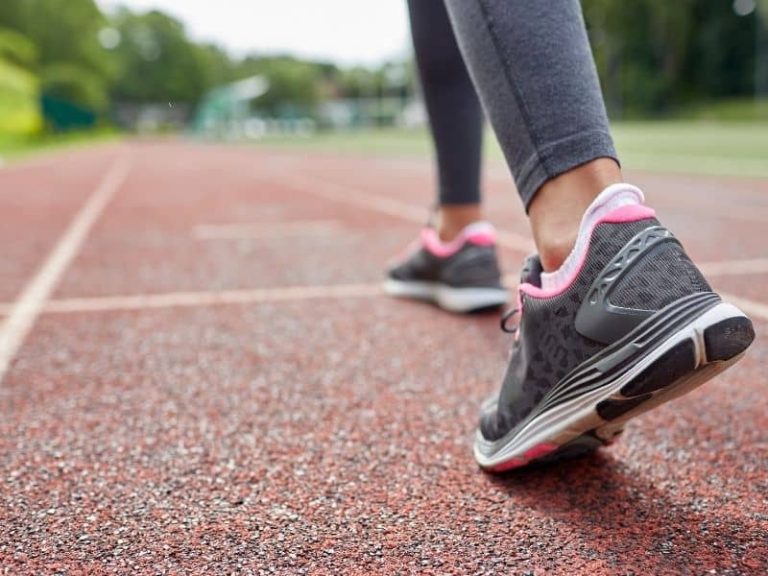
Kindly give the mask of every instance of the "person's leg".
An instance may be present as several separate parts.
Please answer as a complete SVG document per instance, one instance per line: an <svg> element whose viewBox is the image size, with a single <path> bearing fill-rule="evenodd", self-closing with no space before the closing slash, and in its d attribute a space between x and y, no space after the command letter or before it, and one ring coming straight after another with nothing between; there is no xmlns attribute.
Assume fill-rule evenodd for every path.
<svg viewBox="0 0 768 576"><path fill-rule="evenodd" d="M507 302L508 294L502 283L495 248L495 231L489 223L482 221L480 183L483 119L481 106L455 38L444 0L408 0L416 60L435 150L438 178L438 198L433 223L422 231L419 239L406 254L393 263L388 272L384 288L389 295L428 300L447 310L461 312L501 306Z"/></svg>
<svg viewBox="0 0 768 576"><path fill-rule="evenodd" d="M444 0L409 0L408 4L416 63L424 100L427 110L436 157L438 176L438 199L435 226L442 241L451 241L467 226L482 219L480 181L483 121L481 105L460 52L448 15Z"/></svg>
<svg viewBox="0 0 768 576"><path fill-rule="evenodd" d="M533 233L545 270L555 269L562 263L575 242L582 213L597 195L609 185L622 180L585 28L578 0L446 0L462 49L490 120L514 177L521 197L530 215Z"/></svg>
<svg viewBox="0 0 768 576"><path fill-rule="evenodd" d="M642 191L622 182L578 0L446 0L465 59L530 216L539 255L527 259L518 290L521 315L509 365L499 395L483 406L474 454L483 468L498 471L525 465L532 461L592 450L620 432L627 420L695 388L738 360L755 335L749 318L715 294L673 235L659 223L653 210L645 206Z"/></svg>

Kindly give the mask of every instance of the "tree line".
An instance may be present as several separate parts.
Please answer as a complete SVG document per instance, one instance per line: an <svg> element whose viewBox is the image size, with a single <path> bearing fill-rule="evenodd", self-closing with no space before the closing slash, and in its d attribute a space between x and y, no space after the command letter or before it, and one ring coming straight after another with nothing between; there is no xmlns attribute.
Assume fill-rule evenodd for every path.
<svg viewBox="0 0 768 576"><path fill-rule="evenodd" d="M609 108L616 114L632 116L669 113L698 102L722 99L750 97L765 89L755 84L768 64L768 35L766 28L768 0L627 0L620 2L613 0L583 0L582 4L598 68Z"/></svg>
<svg viewBox="0 0 768 576"><path fill-rule="evenodd" d="M123 8L109 15L102 13L93 0L1 0L0 5L0 68L21 70L37 80L40 92L105 115L116 102L142 103L177 102L195 106L213 87L259 73L270 81L270 91L258 102L267 115L288 104L310 110L324 100L409 93L415 88L412 65L392 77L397 62L374 69L342 69L332 63L307 61L289 56L255 55L235 59L218 46L191 41L181 22L159 11L138 13ZM669 113L694 101L750 96L755 90L759 23L754 6L763 0L625 0L583 0L584 13L609 108L616 114L635 116Z"/></svg>

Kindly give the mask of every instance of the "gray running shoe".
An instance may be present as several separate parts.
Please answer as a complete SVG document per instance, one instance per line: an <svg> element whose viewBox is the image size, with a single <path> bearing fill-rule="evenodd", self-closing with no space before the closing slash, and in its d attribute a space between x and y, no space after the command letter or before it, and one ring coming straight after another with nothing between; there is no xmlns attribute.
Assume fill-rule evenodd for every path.
<svg viewBox="0 0 768 576"><path fill-rule="evenodd" d="M496 472L584 453L611 442L629 419L695 389L739 360L754 338L753 324L738 308L720 299L685 253L677 239L655 219L654 211L642 205L622 206L601 219L592 230L585 256L571 279L556 291L541 288L541 266L536 256L527 260L519 290L520 316L509 366L499 395L484 404L474 446L475 459L483 469Z"/></svg>
<svg viewBox="0 0 768 576"><path fill-rule="evenodd" d="M509 294L502 284L496 253L496 235L493 226L485 221L468 226L452 243L442 243L433 228L424 228L419 238L403 258L390 269L384 286L386 293L393 296L419 299L433 302L443 309L455 312L468 312L499 307L508 302Z"/></svg>

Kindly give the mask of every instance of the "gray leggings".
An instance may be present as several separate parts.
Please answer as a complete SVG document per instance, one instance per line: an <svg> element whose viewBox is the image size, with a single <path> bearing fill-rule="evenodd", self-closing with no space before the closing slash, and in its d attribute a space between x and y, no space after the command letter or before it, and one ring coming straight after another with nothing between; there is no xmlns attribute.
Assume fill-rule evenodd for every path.
<svg viewBox="0 0 768 576"><path fill-rule="evenodd" d="M548 180L573 168L601 157L617 158L580 7L578 0L408 0L416 59L438 160L440 203L447 205L476 203L480 201L479 182L482 124L482 115L477 94L495 132L526 208L540 187Z"/></svg>

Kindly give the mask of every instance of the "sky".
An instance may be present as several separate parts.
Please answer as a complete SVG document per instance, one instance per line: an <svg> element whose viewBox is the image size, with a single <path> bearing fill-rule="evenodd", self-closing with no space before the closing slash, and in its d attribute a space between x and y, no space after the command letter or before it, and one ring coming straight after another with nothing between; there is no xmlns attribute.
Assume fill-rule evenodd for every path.
<svg viewBox="0 0 768 576"><path fill-rule="evenodd" d="M406 4L404 0L102 0L96 0L102 9L109 10L121 4L136 10L159 9L172 15L184 23L191 37L197 40L212 41L222 46L235 56L250 52L273 53L286 53L318 60L329 60L343 65L374 64L405 56L410 50Z"/></svg>

